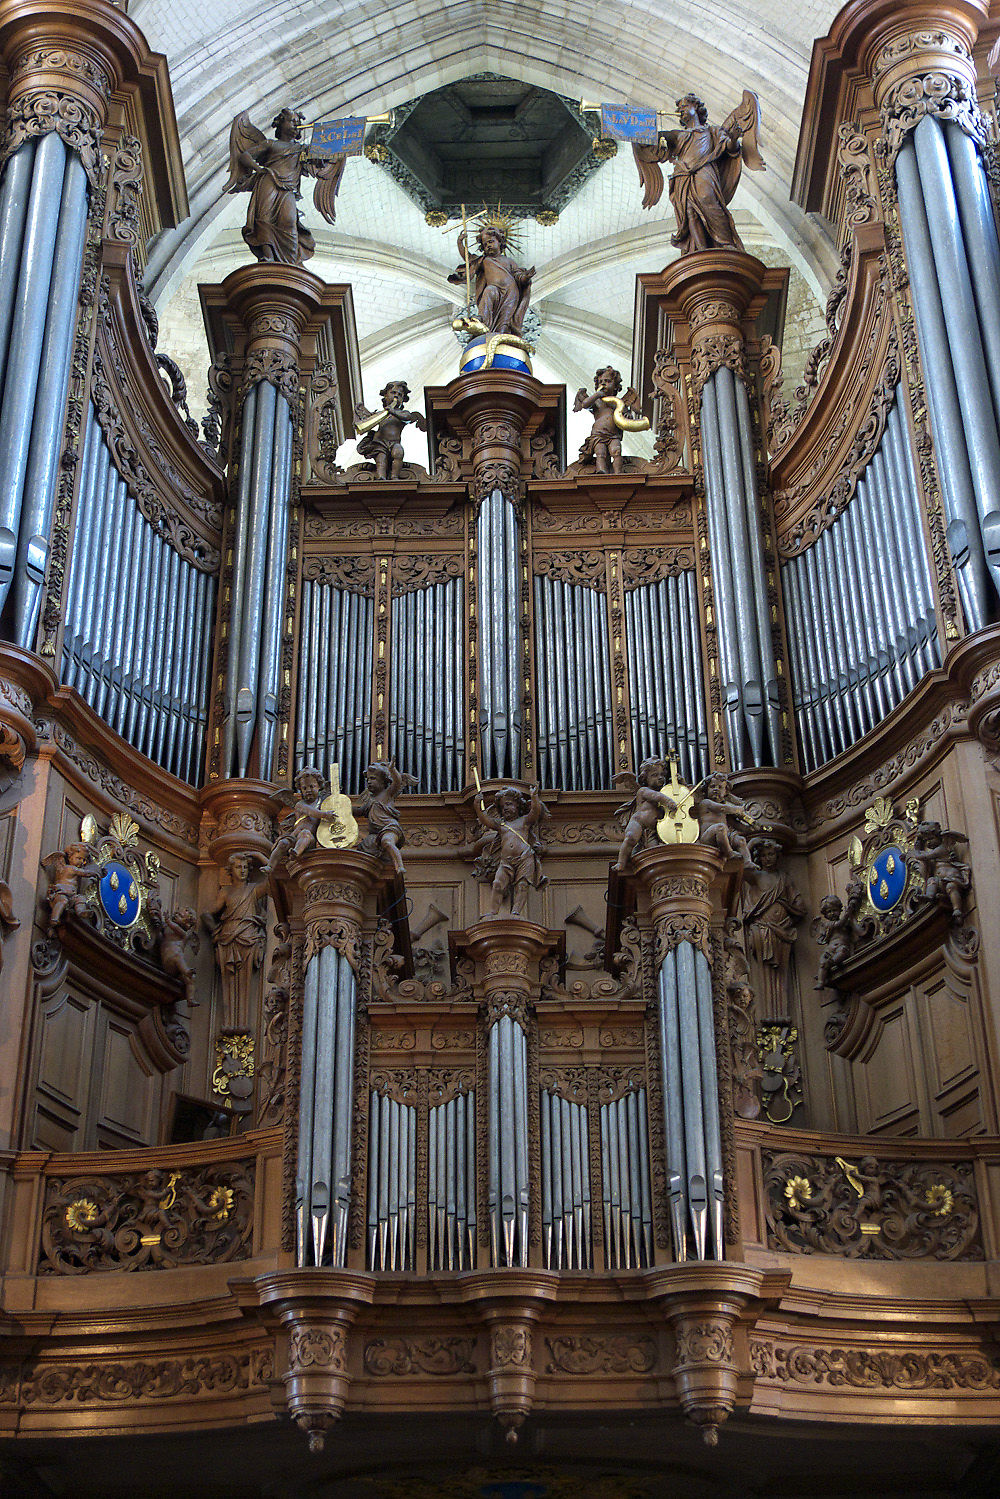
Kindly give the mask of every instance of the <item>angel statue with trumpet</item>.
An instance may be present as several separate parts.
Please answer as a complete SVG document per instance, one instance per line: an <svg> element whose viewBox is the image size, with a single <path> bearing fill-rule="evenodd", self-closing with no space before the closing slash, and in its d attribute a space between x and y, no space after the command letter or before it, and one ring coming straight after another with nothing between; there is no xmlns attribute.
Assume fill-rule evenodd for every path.
<svg viewBox="0 0 1000 1499"><path fill-rule="evenodd" d="M674 164L668 191L677 221L677 231L670 239L683 256L711 248L744 250L728 205L736 191L743 163L751 170L766 170L757 145L761 111L757 95L744 89L741 105L732 111L721 126L709 126L707 107L692 93L677 100L677 111L682 129L659 132L656 145L635 144L633 150L644 194L642 206L647 209L659 202L663 188L662 162Z"/></svg>
<svg viewBox="0 0 1000 1499"><path fill-rule="evenodd" d="M250 199L243 237L259 261L302 264L315 253L315 240L300 218L297 207L303 174L317 179L313 204L328 223L335 222L335 201L347 156L311 151L299 141L304 122L301 113L284 107L271 123L275 138L270 140L250 123L248 112L241 112L233 122L230 135L230 178L225 190L230 193L249 191Z"/></svg>

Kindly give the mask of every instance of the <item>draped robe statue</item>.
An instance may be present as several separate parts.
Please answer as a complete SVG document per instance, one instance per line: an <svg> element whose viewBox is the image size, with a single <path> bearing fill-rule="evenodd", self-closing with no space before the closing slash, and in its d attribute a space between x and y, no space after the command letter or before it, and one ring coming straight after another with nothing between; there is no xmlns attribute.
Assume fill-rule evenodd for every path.
<svg viewBox="0 0 1000 1499"><path fill-rule="evenodd" d="M722 126L709 126L706 106L695 95L687 95L676 102L682 129L659 133L657 144L632 147L644 193L642 207L653 207L662 196L663 176L659 164L668 160L674 167L668 190L678 226L670 241L685 255L709 248L744 249L728 207L736 189L744 162L751 170L765 170L756 142L760 120L758 96L745 90L740 107L729 115Z"/></svg>

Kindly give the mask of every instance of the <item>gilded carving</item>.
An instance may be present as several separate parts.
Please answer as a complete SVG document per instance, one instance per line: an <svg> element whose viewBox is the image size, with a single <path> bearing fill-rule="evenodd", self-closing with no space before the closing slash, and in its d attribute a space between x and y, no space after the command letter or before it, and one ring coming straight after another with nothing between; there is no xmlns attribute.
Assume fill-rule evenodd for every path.
<svg viewBox="0 0 1000 1499"><path fill-rule="evenodd" d="M837 1254L848 1258L978 1260L983 1258L977 1195L972 1162L945 1163L938 1161L899 1162L866 1155L848 1171L840 1159L789 1152L765 1152L763 1159L768 1245L791 1252Z"/></svg>
<svg viewBox="0 0 1000 1499"><path fill-rule="evenodd" d="M93 1272L171 1269L178 1266L237 1261L250 1257L253 1224L254 1166L250 1161L170 1171L159 1168L142 1173L50 1178L46 1185L38 1265L38 1274L76 1275Z"/></svg>

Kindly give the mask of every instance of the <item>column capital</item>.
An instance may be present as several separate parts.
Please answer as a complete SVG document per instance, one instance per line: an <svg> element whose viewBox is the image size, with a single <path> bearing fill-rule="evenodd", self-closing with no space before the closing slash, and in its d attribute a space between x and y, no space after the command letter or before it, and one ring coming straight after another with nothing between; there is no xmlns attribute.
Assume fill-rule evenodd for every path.
<svg viewBox="0 0 1000 1499"><path fill-rule="evenodd" d="M324 300L325 282L304 267L266 262L256 262L239 268L224 279L220 288L228 321L234 326L242 364L241 394L263 379L274 385L292 405L298 398L303 339L307 329L325 315Z"/></svg>
<svg viewBox="0 0 1000 1499"><path fill-rule="evenodd" d="M668 315L674 326L674 350L682 361L689 350L692 376L696 396L714 371L726 366L741 378L746 379L745 355L747 338L753 336L753 323L767 300L769 269L756 258L743 252L716 249L697 252L674 262L658 274L640 275L638 279L643 304L656 304L660 313ZM650 310L644 311L644 321L650 323Z"/></svg>
<svg viewBox="0 0 1000 1499"><path fill-rule="evenodd" d="M742 877L742 860L725 860L713 849L697 843L669 845L646 850L633 856L631 872L645 896L656 935L658 963L682 941L689 941L707 952L709 927L725 919L734 902Z"/></svg>

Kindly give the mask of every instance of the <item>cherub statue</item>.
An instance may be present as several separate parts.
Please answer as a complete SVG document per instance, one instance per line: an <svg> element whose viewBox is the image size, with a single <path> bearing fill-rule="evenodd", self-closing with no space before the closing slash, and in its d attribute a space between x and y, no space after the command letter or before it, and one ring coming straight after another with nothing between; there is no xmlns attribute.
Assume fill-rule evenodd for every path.
<svg viewBox="0 0 1000 1499"><path fill-rule="evenodd" d="M942 829L940 823L934 820L921 822L914 833L913 846L909 861L926 879L924 894L928 899L950 905L952 922L957 925L964 920L966 896L971 889L971 867L957 857L957 844L969 842L965 835Z"/></svg>
<svg viewBox="0 0 1000 1499"><path fill-rule="evenodd" d="M474 296L479 316L479 327L471 327L470 332L508 334L521 337L524 318L530 301L531 281L536 269L520 267L508 253L509 228L506 223L487 220L477 231L476 238L480 254L469 254L467 232L464 228L458 237L458 251L463 263L447 278L450 283L465 286L474 278Z"/></svg>
<svg viewBox="0 0 1000 1499"><path fill-rule="evenodd" d="M417 781L412 775L400 773L393 762L374 762L367 768L360 808L368 820L369 833L362 843L362 847L387 859L397 874L404 875L404 867L400 850L406 840L395 803L401 791L407 787L416 787Z"/></svg>
<svg viewBox="0 0 1000 1499"><path fill-rule="evenodd" d="M260 857L237 851L230 855L227 866L231 883L222 889L216 904L203 914L202 922L212 937L222 982L222 1027L230 1029L250 1021L249 995L251 975L262 963L266 938L266 920L263 909L267 899L265 879L251 875L253 859Z"/></svg>
<svg viewBox="0 0 1000 1499"><path fill-rule="evenodd" d="M477 819L488 833L483 840L479 868L486 879L492 877L491 915L498 916L503 899L508 897L511 916L523 916L527 905L529 885L539 890L548 882L541 870L542 847L537 832L538 822L548 814L535 784L528 793L515 786L503 786L494 795L492 812L487 810L481 790L474 804Z"/></svg>
<svg viewBox="0 0 1000 1499"><path fill-rule="evenodd" d="M73 842L62 851L47 856L41 861L49 876L49 886L45 898L49 908L49 931L56 931L67 914L85 915L86 902L81 890L82 884L100 877L100 867L92 861L87 845L81 842Z"/></svg>
<svg viewBox="0 0 1000 1499"><path fill-rule="evenodd" d="M836 896L825 896L820 903L820 915L810 924L810 934L824 950L821 955L815 988L821 990L829 987L831 971L849 958L853 954L855 939L854 920L845 912L842 900Z"/></svg>
<svg viewBox="0 0 1000 1499"><path fill-rule="evenodd" d="M871 922L858 923L857 916L865 893L864 886L859 879L848 882L846 904L837 896L825 896L820 903L820 914L810 925L810 934L824 950L821 956L815 988L819 990L830 987L831 971L852 957L859 940L870 934Z"/></svg>
<svg viewBox="0 0 1000 1499"><path fill-rule="evenodd" d="M616 817L628 817L615 868L618 872L626 869L634 851L648 843L664 810L671 814L677 812L677 803L664 790L668 777L664 760L655 757L643 760L636 778L627 772L617 775L614 784L632 792L631 800L616 810Z"/></svg>
<svg viewBox="0 0 1000 1499"><path fill-rule="evenodd" d="M414 423L420 431L427 431L426 421L422 413L406 411L404 407L411 394L406 381L391 381L379 392L384 408L372 414L360 401L354 407L354 418L359 437L357 449L361 456L374 462L376 471L375 477L380 480L400 478L402 471L404 454L401 439L403 430L407 424Z"/></svg>
<svg viewBox="0 0 1000 1499"><path fill-rule="evenodd" d="M192 959L199 949L200 941L197 929L197 916L193 909L182 906L163 918L159 947L161 968L169 975L178 978L184 986L186 999L189 1004L194 1004L195 968Z"/></svg>
<svg viewBox="0 0 1000 1499"><path fill-rule="evenodd" d="M299 112L284 107L272 121L275 140L269 140L251 124L246 110L235 117L230 132L230 177L225 190L230 193L249 191L251 195L243 237L259 261L302 264L315 253L315 240L299 216L297 206L303 174L317 179L313 203L326 222L335 222L335 199L347 157L311 152L299 142L303 119Z"/></svg>
<svg viewBox="0 0 1000 1499"><path fill-rule="evenodd" d="M324 778L316 768L309 766L299 771L294 779L295 795L286 791L280 795L290 804L278 819L279 835L262 870L263 874L268 875L290 858L295 859L315 847L317 830L328 815L322 812L319 805L324 789Z"/></svg>
<svg viewBox="0 0 1000 1499"><path fill-rule="evenodd" d="M643 190L643 208L654 207L662 195L663 181L660 163L671 162L674 167L669 189L678 229L670 240L684 255L711 248L744 250L728 207L738 184L743 163L751 170L765 170L765 165L759 153L757 136L760 126L760 105L756 94L744 89L741 105L727 117L722 126L709 126L706 105L692 93L675 101L682 129L660 132L656 145L634 145L633 150Z"/></svg>
<svg viewBox="0 0 1000 1499"><path fill-rule="evenodd" d="M637 414L638 393L631 387L621 398L622 377L618 369L608 366L597 371L594 378L594 392L590 395L582 386L576 393L573 411L591 410L594 419L591 432L579 450L579 461L593 460L598 474L620 474L624 471L621 432L647 430L649 421Z"/></svg>
<svg viewBox="0 0 1000 1499"><path fill-rule="evenodd" d="M730 819L738 819L752 825L753 821L745 801L730 791L727 775L716 773L706 777L703 787L694 789L692 812L699 825L698 843L717 849L726 858L741 857L747 867L752 866L752 859L747 840L742 834L730 826Z"/></svg>

